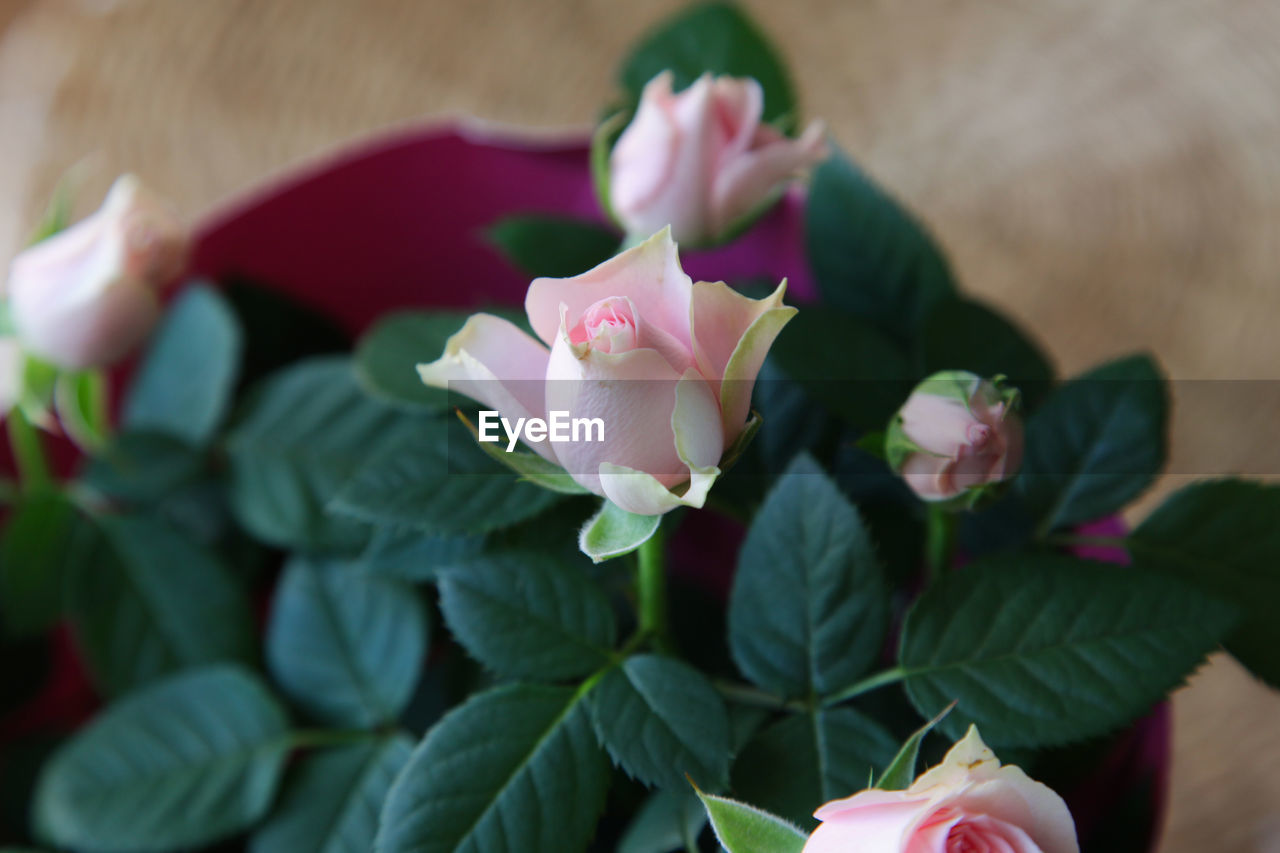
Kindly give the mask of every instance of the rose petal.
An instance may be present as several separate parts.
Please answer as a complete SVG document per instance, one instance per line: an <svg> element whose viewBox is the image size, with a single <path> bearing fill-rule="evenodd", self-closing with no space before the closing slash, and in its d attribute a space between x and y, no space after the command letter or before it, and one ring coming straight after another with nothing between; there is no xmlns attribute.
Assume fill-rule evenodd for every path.
<svg viewBox="0 0 1280 853"><path fill-rule="evenodd" d="M944 853L951 844L965 851L971 850L975 853L1047 853L1019 826L982 814L950 818L947 822L919 830L912 838L905 853L932 853L936 851Z"/></svg>
<svg viewBox="0 0 1280 853"><path fill-rule="evenodd" d="M926 389L913 392L900 411L903 431L916 445L929 453L956 458L968 446L969 428L980 423L969 411L962 400L930 393Z"/></svg>
<svg viewBox="0 0 1280 853"><path fill-rule="evenodd" d="M949 458L924 452L909 454L902 465L900 476L912 491L923 500L930 501L945 500L955 496L958 492L951 475L955 462Z"/></svg>
<svg viewBox="0 0 1280 853"><path fill-rule="evenodd" d="M746 421L755 380L769 350L780 331L797 311L783 304L786 287L785 279L769 297L755 301L738 293L722 282L710 283L700 282L693 286L692 313L690 318L695 356L699 370L712 382L719 381L717 392L721 407L724 441L727 447L737 437Z"/></svg>
<svg viewBox="0 0 1280 853"><path fill-rule="evenodd" d="M553 448L559 462L582 486L603 495L598 476L600 463L609 462L653 473L670 486L678 483L686 476L675 450L670 424L675 402L675 386L680 377L657 350L643 348L615 354L571 345L566 328L553 346L546 374L546 404L549 411L567 411L570 418L600 418L604 423L604 441L556 443Z"/></svg>
<svg viewBox="0 0 1280 853"><path fill-rule="evenodd" d="M922 775L911 787L910 792L920 794L935 790L952 790L945 804L968 814L984 814L1020 828L1027 833L1043 853L1079 853L1073 819L1063 799L1046 785L1032 779L1016 766L1002 766L995 754L982 740L975 725L970 727L966 737L953 746L941 764Z"/></svg>
<svg viewBox="0 0 1280 853"><path fill-rule="evenodd" d="M571 325L594 303L611 296L627 296L635 307L638 321L645 326L653 326L670 335L692 356L690 313L693 285L680 266L676 245L672 239L670 229L665 229L645 242L616 256L583 274L565 279L539 278L531 284L526 299L526 308L533 331L549 346L555 345L560 325L560 308L564 305Z"/></svg>
<svg viewBox="0 0 1280 853"><path fill-rule="evenodd" d="M29 351L60 366L75 369L112 364L137 346L153 328L161 313L155 291L172 277L185 252L187 234L175 214L128 174L115 181L100 209L76 224L21 252L12 263L6 289L17 336Z"/></svg>
<svg viewBox="0 0 1280 853"><path fill-rule="evenodd" d="M813 815L816 819L823 821L831 820L842 814L864 808L910 804L919 809L933 801L930 795L898 790L888 790L869 788L845 798L830 801L818 808Z"/></svg>
<svg viewBox="0 0 1280 853"><path fill-rule="evenodd" d="M635 116L618 139L611 154L610 167L610 201L617 214L628 219L636 219L643 210L655 202L659 193L670 181L679 149L680 133L674 122L675 98L672 91L673 73L665 70L652 79L644 88Z"/></svg>
<svg viewBox="0 0 1280 853"><path fill-rule="evenodd" d="M678 495L652 475L636 469L605 462L600 465L599 478L605 496L622 509L641 515L659 515L681 506L700 508L705 502L708 492L721 472L715 465L723 451L723 443L718 426L716 402L709 387L696 371L688 370L675 385L675 402L670 424L676 454L687 471L688 487Z"/></svg>
<svg viewBox="0 0 1280 853"><path fill-rule="evenodd" d="M935 808L913 828L903 847L903 853L947 853L947 843L949 835L962 818L962 814L954 809L944 808ZM980 853L976 850L972 853Z"/></svg>
<svg viewBox="0 0 1280 853"><path fill-rule="evenodd" d="M160 317L160 305L152 289L130 279L117 278L99 284L92 298L67 302L53 287L27 286L28 281L16 270L12 278L12 307L15 330L28 351L62 367L73 369L82 369L113 364L138 346L150 332Z"/></svg>
<svg viewBox="0 0 1280 853"><path fill-rule="evenodd" d="M614 212L632 237L645 237L669 226L685 243L698 244L713 236L709 231L709 191L714 173L712 77L705 73L688 88L661 104L676 136L669 141L667 135L654 133L652 124L646 124L646 132L655 134L648 138L637 135L633 146L629 140L626 158L651 156L654 150L662 151L669 143L673 150L662 154L669 162L664 168L666 180L663 185L647 194L642 203L620 204L613 192L613 180L610 191ZM613 166L621 165L615 160Z"/></svg>
<svg viewBox="0 0 1280 853"><path fill-rule="evenodd" d="M537 417L545 418L544 389L549 353L539 342L509 321L492 315L482 313L471 316L460 330L447 340L444 353L434 362L418 365L417 370L424 384L454 390L490 407L509 419ZM529 442L534 449L547 459L556 460L546 441Z"/></svg>
<svg viewBox="0 0 1280 853"><path fill-rule="evenodd" d="M713 233L722 233L767 200L782 183L806 169L822 161L828 153L824 126L819 122L813 122L799 139L783 138L725 160L711 188L710 223Z"/></svg>
<svg viewBox="0 0 1280 853"><path fill-rule="evenodd" d="M755 79L723 76L715 79L712 85L712 107L714 111L716 137L714 147L719 153L716 162L716 175L747 152L758 140L764 101L763 89Z"/></svg>
<svg viewBox="0 0 1280 853"><path fill-rule="evenodd" d="M869 795L898 794L902 792L867 791L839 803L853 804L835 813L823 814L825 807L816 814L823 822L812 834L803 849L803 853L849 853L853 851L905 851L905 839L928 805L928 801L899 798L882 798Z"/></svg>

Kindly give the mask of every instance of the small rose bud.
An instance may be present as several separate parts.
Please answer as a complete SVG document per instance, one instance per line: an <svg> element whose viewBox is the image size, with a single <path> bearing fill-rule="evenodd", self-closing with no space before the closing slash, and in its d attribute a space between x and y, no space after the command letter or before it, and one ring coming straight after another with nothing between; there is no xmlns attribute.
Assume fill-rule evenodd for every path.
<svg viewBox="0 0 1280 853"><path fill-rule="evenodd" d="M1016 412L1017 390L1001 386L1000 380L987 380L966 371L947 371L933 375L917 386L890 424L886 438L886 453L889 463L919 497L927 501L945 501L963 496L968 500L976 499L986 487L1014 476L1021 462L1023 437L1021 422Z"/></svg>
<svg viewBox="0 0 1280 853"><path fill-rule="evenodd" d="M689 88L673 94L671 72L662 72L645 86L635 117L616 142L610 158L609 200L615 216L633 238L645 238L669 225L675 240L690 247L715 241L768 200L788 180L824 158L828 152L821 123L814 122L799 139L790 139L771 126L762 123L763 91L754 79L703 75Z"/></svg>
<svg viewBox="0 0 1280 853"><path fill-rule="evenodd" d="M821 823L806 842L802 853L959 853L966 851L1001 851L1005 853L1079 853L1075 824L1065 803L1059 795L1015 766L1003 765L982 740L976 727L971 727L966 737L952 747L940 765L925 772L905 792L869 789L848 798L827 803L814 813Z"/></svg>
<svg viewBox="0 0 1280 853"><path fill-rule="evenodd" d="M63 368L80 369L109 365L134 349L150 332L160 316L158 290L182 271L187 249L187 231L173 211L128 174L115 181L100 209L80 222L26 249L13 260L6 289L16 335L26 350Z"/></svg>

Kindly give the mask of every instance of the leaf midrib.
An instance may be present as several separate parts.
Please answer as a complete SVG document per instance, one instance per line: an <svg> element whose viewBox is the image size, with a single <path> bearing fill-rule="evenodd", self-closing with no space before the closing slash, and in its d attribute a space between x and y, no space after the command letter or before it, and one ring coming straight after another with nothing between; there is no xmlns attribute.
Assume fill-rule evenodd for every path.
<svg viewBox="0 0 1280 853"><path fill-rule="evenodd" d="M568 699L564 708L548 725L533 744L526 755L494 790L494 794L476 817L458 837L453 846L454 851L459 849L471 836L497 806L513 783L534 761L563 723L572 713L589 692L596 682L592 680L585 684ZM419 805L419 809L431 804L428 802ZM402 820L407 820L410 815L406 815Z"/></svg>
<svg viewBox="0 0 1280 853"><path fill-rule="evenodd" d="M960 660L914 667L903 667L904 677L908 679L914 676L929 675L944 671L997 663L1013 660L1025 660L1064 650L1076 649L1109 644L1127 639L1145 637L1171 632L1182 634L1181 626L1158 626L1120 633L1094 636L1078 641L1066 641L1042 646L1026 651L1019 650L988 657L974 657Z"/></svg>
<svg viewBox="0 0 1280 853"><path fill-rule="evenodd" d="M337 642L342 665L350 674L350 678L362 710L371 716L374 723L385 721L389 715L389 710L382 707L373 688L366 678L366 674L358 663L356 654L332 596L329 584L330 578L322 577L317 570L307 569L316 588L323 620L329 625Z"/></svg>
<svg viewBox="0 0 1280 853"><path fill-rule="evenodd" d="M567 639L570 645L593 653L597 662L609 658L609 650L580 635L571 632L558 622L547 619L544 614L516 605L478 586L470 584L462 579L466 576L460 572L445 572L447 581L458 585L496 609L515 615L541 626L547 633Z"/></svg>

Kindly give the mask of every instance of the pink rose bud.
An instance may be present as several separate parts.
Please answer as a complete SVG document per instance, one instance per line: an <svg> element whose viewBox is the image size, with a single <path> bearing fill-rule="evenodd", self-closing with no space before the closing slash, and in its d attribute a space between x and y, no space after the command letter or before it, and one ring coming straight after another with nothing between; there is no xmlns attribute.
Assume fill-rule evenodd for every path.
<svg viewBox="0 0 1280 853"><path fill-rule="evenodd" d="M827 148L821 123L813 122L799 139L790 139L771 126L761 123L764 93L755 79L703 76L681 93L672 92L673 74L664 71L645 86L635 117L619 138L611 154L609 196L614 215L632 237L646 237L669 225L676 240L689 245L705 244L724 236L736 223L767 203L789 179L826 157Z"/></svg>
<svg viewBox="0 0 1280 853"><path fill-rule="evenodd" d="M669 228L582 275L565 279L537 278L527 292L526 308L535 339L507 320L477 313L448 342L440 359L417 368L426 385L452 388L499 412L510 423L561 412L573 419L600 420L601 440L554 440L549 436L524 439L539 454L562 467L582 486L633 513L656 516L682 505L700 507L719 473L720 456L746 426L753 384L770 345L796 309L782 305L785 281L769 297L753 301L721 283L694 282L682 271Z"/></svg>
<svg viewBox="0 0 1280 853"><path fill-rule="evenodd" d="M6 289L16 333L26 350L63 368L79 369L109 365L134 349L150 332L160 316L158 290L182 271L187 247L187 231L171 209L142 186L134 176L125 175L116 181L99 210L80 222L23 251L13 260Z"/></svg>
<svg viewBox="0 0 1280 853"><path fill-rule="evenodd" d="M994 753L984 743L973 726L964 739L954 745L941 764L920 776L907 791L866 790L846 799L829 802L814 813L822 822L806 842L803 853L966 853L970 851L1000 851L1004 853L1078 853L1079 848L1072 816L1062 798L1046 786L1031 779L1018 767L1001 765Z"/></svg>
<svg viewBox="0 0 1280 853"><path fill-rule="evenodd" d="M947 371L933 375L917 386L890 424L886 438L886 451L889 463L919 497L927 501L943 501L964 496L966 500L976 499L985 488L1014 476L1021 462L1023 440L1022 425L1016 411L1017 391L967 372Z"/></svg>

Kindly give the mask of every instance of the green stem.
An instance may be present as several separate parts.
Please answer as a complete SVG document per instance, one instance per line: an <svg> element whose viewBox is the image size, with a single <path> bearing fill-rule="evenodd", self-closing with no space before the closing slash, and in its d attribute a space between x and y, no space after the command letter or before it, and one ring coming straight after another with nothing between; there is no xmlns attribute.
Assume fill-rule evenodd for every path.
<svg viewBox="0 0 1280 853"><path fill-rule="evenodd" d="M899 682L906 677L907 671L901 667L896 667L875 674L864 679L839 692L825 698L822 702L822 706L832 706L882 687Z"/></svg>
<svg viewBox="0 0 1280 853"><path fill-rule="evenodd" d="M930 584L950 568L953 560L956 518L954 514L936 504L928 504L926 550L927 579Z"/></svg>
<svg viewBox="0 0 1280 853"><path fill-rule="evenodd" d="M39 490L51 484L53 480L45 454L43 443L37 430L20 408L15 406L9 413L6 420L11 448L20 476L23 489L28 492Z"/></svg>
<svg viewBox="0 0 1280 853"><path fill-rule="evenodd" d="M725 700L741 705L775 711L782 710L806 710L809 706L802 702L790 701L750 686L733 682L717 679L712 684Z"/></svg>
<svg viewBox="0 0 1280 853"><path fill-rule="evenodd" d="M649 635L645 631L638 630L630 637L622 647L612 653L612 657L615 664L622 664L649 639Z"/></svg>
<svg viewBox="0 0 1280 853"><path fill-rule="evenodd" d="M638 564L637 582L639 633L653 638L656 646L662 651L670 646L667 625L665 559L663 530L660 524L654 535L640 546L637 552Z"/></svg>

